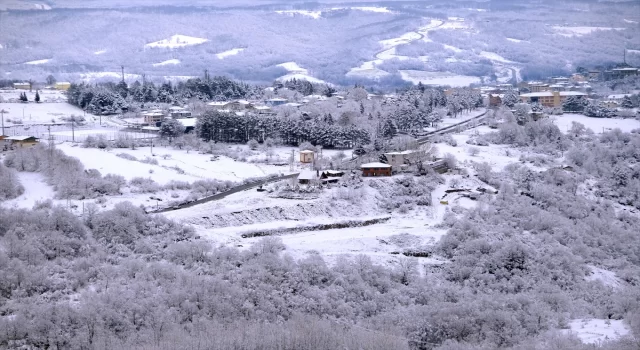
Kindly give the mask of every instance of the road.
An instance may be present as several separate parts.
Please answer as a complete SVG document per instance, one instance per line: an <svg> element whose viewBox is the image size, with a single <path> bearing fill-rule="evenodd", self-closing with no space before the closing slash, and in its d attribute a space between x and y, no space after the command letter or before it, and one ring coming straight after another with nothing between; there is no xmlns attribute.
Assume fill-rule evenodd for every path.
<svg viewBox="0 0 640 350"><path fill-rule="evenodd" d="M272 178L258 181L250 183L237 186L227 191L223 192L191 202L183 203L179 205L167 208L163 208L158 210L152 211L148 211L148 213L160 213L167 212L175 210L188 208L205 203L213 201L222 199L230 195L247 190L270 183L288 179L297 177L300 174L297 173L293 174L285 175Z"/></svg>
<svg viewBox="0 0 640 350"><path fill-rule="evenodd" d="M383 54L383 53L393 49L398 46L402 45L409 44L415 41L424 39L426 35L416 30L411 32L419 35L419 38L414 39L409 41L405 43L398 43L398 44L379 51L375 53L374 57L377 61L378 60L384 61L386 59L379 56ZM444 25L444 21L440 21L440 23L432 27L425 28L426 33L427 31L433 30Z"/></svg>

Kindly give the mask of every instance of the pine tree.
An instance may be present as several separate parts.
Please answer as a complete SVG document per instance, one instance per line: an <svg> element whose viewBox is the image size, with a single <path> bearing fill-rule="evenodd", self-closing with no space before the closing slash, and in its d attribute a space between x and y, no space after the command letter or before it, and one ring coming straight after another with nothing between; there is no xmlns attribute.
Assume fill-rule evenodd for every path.
<svg viewBox="0 0 640 350"><path fill-rule="evenodd" d="M629 109L633 108L633 103L630 97L629 96L625 96L622 101L621 106L623 108Z"/></svg>
<svg viewBox="0 0 640 350"><path fill-rule="evenodd" d="M382 136L385 138L390 139L396 136L398 132L398 128L393 120L389 119L387 119L384 124L382 128Z"/></svg>
<svg viewBox="0 0 640 350"><path fill-rule="evenodd" d="M38 91L36 91L35 99L34 99L36 103L39 103L40 101L40 96Z"/></svg>

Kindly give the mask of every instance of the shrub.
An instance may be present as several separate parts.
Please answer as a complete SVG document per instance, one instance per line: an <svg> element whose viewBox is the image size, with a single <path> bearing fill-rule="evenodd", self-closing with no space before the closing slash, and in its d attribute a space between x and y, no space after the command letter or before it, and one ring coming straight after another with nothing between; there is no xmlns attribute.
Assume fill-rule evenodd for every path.
<svg viewBox="0 0 640 350"><path fill-rule="evenodd" d="M140 162L153 165L158 165L159 163L157 159L146 156L145 159L141 160Z"/></svg>
<svg viewBox="0 0 640 350"><path fill-rule="evenodd" d="M255 139L252 139L247 142L247 146L252 150L256 150L258 148L259 144Z"/></svg>
<svg viewBox="0 0 640 350"><path fill-rule="evenodd" d="M136 161L138 160L135 156L125 153L119 153L115 156L132 161Z"/></svg>

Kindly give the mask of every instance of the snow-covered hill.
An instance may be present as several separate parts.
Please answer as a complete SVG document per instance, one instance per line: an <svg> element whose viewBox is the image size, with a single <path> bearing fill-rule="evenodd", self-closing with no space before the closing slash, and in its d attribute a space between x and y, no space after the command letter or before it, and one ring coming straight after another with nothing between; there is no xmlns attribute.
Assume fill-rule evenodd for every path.
<svg viewBox="0 0 640 350"><path fill-rule="evenodd" d="M210 40L207 39L176 34L167 39L162 40L146 44L144 48L167 48L171 49L202 44Z"/></svg>

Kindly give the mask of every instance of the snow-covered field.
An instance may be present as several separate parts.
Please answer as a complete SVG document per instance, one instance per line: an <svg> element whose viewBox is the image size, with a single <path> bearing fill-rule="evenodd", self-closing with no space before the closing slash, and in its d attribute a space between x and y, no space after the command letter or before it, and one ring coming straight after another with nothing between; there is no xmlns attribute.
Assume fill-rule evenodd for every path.
<svg viewBox="0 0 640 350"><path fill-rule="evenodd" d="M630 334L629 326L622 320L587 319L574 319L569 324L570 329L565 331L565 333L573 332L583 343L590 344L600 344L606 341L618 339Z"/></svg>
<svg viewBox="0 0 640 350"><path fill-rule="evenodd" d="M400 72L403 80L416 84L421 83L427 85L439 85L443 86L448 85L454 87L465 87L471 84L480 83L481 79L478 77L472 76L458 75L447 72L432 72L413 70L401 70Z"/></svg>
<svg viewBox="0 0 640 350"><path fill-rule="evenodd" d="M145 48L168 48L170 49L183 47L202 44L208 41L207 39L176 34L167 39L149 43L145 45Z"/></svg>
<svg viewBox="0 0 640 350"><path fill-rule="evenodd" d="M23 64L32 65L36 65L45 64L51 61L51 59L40 59L42 60L37 60L26 62Z"/></svg>
<svg viewBox="0 0 640 350"><path fill-rule="evenodd" d="M159 66L172 65L176 65L181 63L180 60L176 59L172 59L161 62L152 64L152 66L156 67Z"/></svg>
<svg viewBox="0 0 640 350"><path fill-rule="evenodd" d="M57 90L39 90L40 100L41 98L41 104L34 103L36 91L34 90L30 91L26 90L17 90L9 89L7 90L0 90L0 104L4 106L5 109L12 106L20 106L29 108L34 105L42 105L47 102L66 102L67 98L64 92ZM26 104L19 102L19 97L22 92L26 93L27 97L30 102Z"/></svg>
<svg viewBox="0 0 640 350"><path fill-rule="evenodd" d="M49 103L35 103L0 103L0 109L7 111L4 115L5 121L5 126L13 124L7 120L22 121L16 124L54 123L62 122L61 118L73 115L80 116L86 116L86 119L91 119L95 116L86 113L82 110L76 107L66 103L57 103L53 102ZM66 98L58 95L47 96L44 92L40 97L54 100ZM36 93L26 93L30 98Z"/></svg>
<svg viewBox="0 0 640 350"><path fill-rule="evenodd" d="M124 176L128 180L137 177L150 177L160 184L165 184L173 180L192 182L203 179L209 179L226 180L238 182L248 178L262 177L273 174L289 173L289 166L277 166L258 163L251 163L236 161L228 157L220 156L217 160L213 160L211 155L200 154L194 151L178 150L166 147L154 146L152 155L150 147L140 147L135 150L125 149L102 150L93 148L84 148L67 143L56 146L68 155L78 158L87 169L92 168L99 170L103 174L112 173ZM121 153L129 154L141 161L151 157L157 161L158 165L129 160L116 156Z"/></svg>
<svg viewBox="0 0 640 350"><path fill-rule="evenodd" d="M54 189L46 183L43 175L39 173L19 172L18 175L20 182L25 189L25 192L20 196L16 198L2 202L1 202L4 207L31 208L39 201L44 201L48 199L52 199L54 196Z"/></svg>
<svg viewBox="0 0 640 350"><path fill-rule="evenodd" d="M310 75L307 69L301 67L295 62L287 62L276 65L285 69L290 73L278 78L278 80L284 81L296 79L299 80L306 80L312 83L324 84L324 81L314 77Z"/></svg>
<svg viewBox="0 0 640 350"><path fill-rule="evenodd" d="M608 131L617 128L625 132L629 132L632 130L640 128L640 121L633 119L603 118L593 118L578 114L565 114L558 116L552 116L552 121L558 126L561 131L566 132L571 128L573 122L577 122L582 124L596 133L601 133L604 131Z"/></svg>
<svg viewBox="0 0 640 350"><path fill-rule="evenodd" d="M224 59L228 57L236 55L245 50L244 48L236 48L232 49L216 54L216 57L219 59Z"/></svg>

